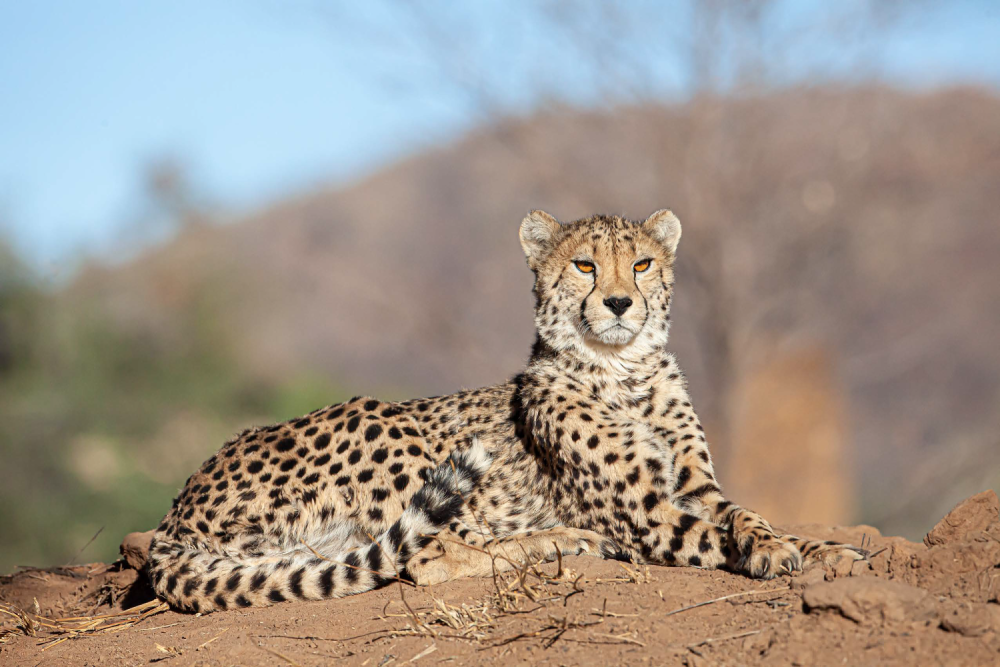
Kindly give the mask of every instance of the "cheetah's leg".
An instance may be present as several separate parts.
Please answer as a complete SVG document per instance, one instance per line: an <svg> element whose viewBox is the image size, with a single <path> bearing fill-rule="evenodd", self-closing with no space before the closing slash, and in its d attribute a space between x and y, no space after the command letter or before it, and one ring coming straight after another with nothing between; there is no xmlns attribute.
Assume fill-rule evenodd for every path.
<svg viewBox="0 0 1000 667"><path fill-rule="evenodd" d="M618 550L608 539L592 531L561 526L541 531L531 531L498 539L486 539L478 532L460 523L439 534L407 563L407 571L417 585L426 586L464 577L482 577L539 562L556 560L558 554L567 555L587 554L601 556L613 555Z"/></svg>
<svg viewBox="0 0 1000 667"><path fill-rule="evenodd" d="M688 453L679 455L676 464L679 470L689 470L680 476L687 481L675 490L671 500L686 509L726 529L729 533L731 544L729 566L756 578L766 579L800 570L806 565L817 562L830 565L845 557L854 560L865 559L868 553L854 546L827 542L810 541L790 535L778 535L764 518L752 511L738 506L725 499L715 479L711 464L698 454L697 447Z"/></svg>
<svg viewBox="0 0 1000 667"><path fill-rule="evenodd" d="M781 574L789 574L813 563L833 564L844 558L859 560L867 558L867 552L851 545L807 540L795 536L777 534L766 520L755 512L738 506L725 499L717 485L712 481L696 489L697 495L694 504L690 494L681 493L679 499L685 507L704 515L708 515L709 520L727 530L731 540L731 550L729 566L737 571L744 572L755 578L770 579Z"/></svg>
<svg viewBox="0 0 1000 667"><path fill-rule="evenodd" d="M637 562L673 566L689 566L713 569L729 564L733 554L727 530L691 513L664 498L658 502L644 514L633 520L643 521L631 527L632 544L626 555ZM639 554L633 553L637 547Z"/></svg>

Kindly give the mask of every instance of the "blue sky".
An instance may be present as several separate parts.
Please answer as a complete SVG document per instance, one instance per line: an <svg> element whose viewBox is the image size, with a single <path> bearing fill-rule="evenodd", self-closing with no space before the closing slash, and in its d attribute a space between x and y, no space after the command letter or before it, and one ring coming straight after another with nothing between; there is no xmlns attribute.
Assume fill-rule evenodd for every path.
<svg viewBox="0 0 1000 667"><path fill-rule="evenodd" d="M463 133L483 118L457 88L444 85L407 31L414 18L389 2L345 3L214 0L39 2L0 0L0 232L46 273L70 264L82 253L98 253L114 246L126 222L142 215L141 168L155 157L176 156L189 168L198 189L229 210L241 211L319 183L353 180L401 156ZM488 72L489 92L503 112L526 113L544 97L567 98L578 105L595 102L593 78L545 34L536 2L497 2L468 4L429 2L421 15L451 45L450 35L462 33L460 71ZM874 73L896 85L926 87L966 81L1000 86L1000 2L959 1L916 4L918 9L879 35ZM796 53L808 73L850 78L835 38L808 39L772 46ZM649 96L681 100L690 89L682 67L667 48L659 51ZM771 20L796 32L822 11L822 2L786 0L778 3ZM671 21L683 23L690 15L689 2L670 3ZM651 33L633 41L648 44L657 41L656 24L641 22ZM638 2L635 6L662 15L663 4ZM526 90L528 76L553 86Z"/></svg>

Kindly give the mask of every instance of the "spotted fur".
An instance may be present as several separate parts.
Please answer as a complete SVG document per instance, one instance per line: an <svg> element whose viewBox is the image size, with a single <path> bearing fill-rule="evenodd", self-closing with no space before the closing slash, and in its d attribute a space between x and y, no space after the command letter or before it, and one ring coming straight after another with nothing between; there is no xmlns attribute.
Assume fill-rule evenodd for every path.
<svg viewBox="0 0 1000 667"><path fill-rule="evenodd" d="M764 579L801 568L804 559L828 562L865 555L853 547L776 534L762 517L725 499L715 476L705 434L691 404L683 374L666 347L680 223L670 211L659 211L642 223L605 215L563 224L537 210L520 224L521 243L534 276L536 340L526 370L502 385L392 404L366 397L323 408L296 420L245 432L227 444L190 478L153 538L150 575L157 593L179 609L203 611L342 596L372 589L402 574L423 585L463 576L484 575L528 559L551 559L561 554L584 553L645 563L731 569Z"/></svg>

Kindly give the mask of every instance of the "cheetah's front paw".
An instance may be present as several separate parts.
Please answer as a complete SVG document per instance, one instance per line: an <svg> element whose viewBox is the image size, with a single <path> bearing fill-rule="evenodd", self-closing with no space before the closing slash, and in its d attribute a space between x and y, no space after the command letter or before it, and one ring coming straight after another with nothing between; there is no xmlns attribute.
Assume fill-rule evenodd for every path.
<svg viewBox="0 0 1000 667"><path fill-rule="evenodd" d="M740 555L739 560L736 566L739 571L745 572L754 578L763 579L771 579L780 574L789 574L802 569L803 558L798 548L793 544L771 535L766 534L759 536L747 536L745 543L740 545L739 551Z"/></svg>

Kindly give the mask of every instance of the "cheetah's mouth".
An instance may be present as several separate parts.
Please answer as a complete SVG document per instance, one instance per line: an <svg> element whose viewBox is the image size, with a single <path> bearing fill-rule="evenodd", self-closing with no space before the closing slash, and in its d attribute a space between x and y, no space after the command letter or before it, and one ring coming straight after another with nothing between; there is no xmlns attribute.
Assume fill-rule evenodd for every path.
<svg viewBox="0 0 1000 667"><path fill-rule="evenodd" d="M599 332L595 332L597 339L606 344L613 345L623 345L629 343L637 335L638 331L629 326L627 323L620 318L615 318L610 324Z"/></svg>

